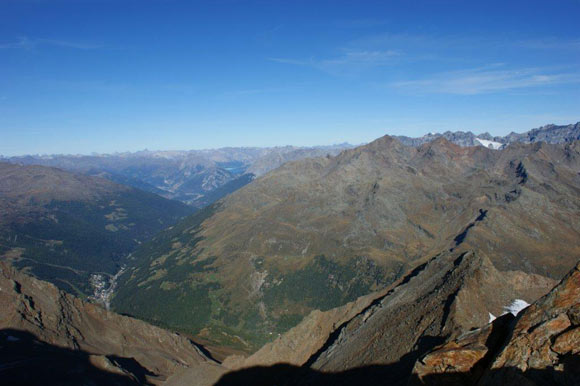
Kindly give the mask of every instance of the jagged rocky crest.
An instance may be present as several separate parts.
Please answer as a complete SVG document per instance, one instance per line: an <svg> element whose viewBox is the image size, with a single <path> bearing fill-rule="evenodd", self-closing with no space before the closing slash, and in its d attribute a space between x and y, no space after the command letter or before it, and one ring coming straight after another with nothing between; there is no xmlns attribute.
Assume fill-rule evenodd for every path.
<svg viewBox="0 0 580 386"><path fill-rule="evenodd" d="M576 140L580 140L580 122L575 124L565 125L558 125L550 124L522 133L518 133L512 132L505 136L493 136L488 133L483 133L477 135L471 132L456 131L456 132L447 131L443 133L430 133L424 136L416 138L401 136L396 137L404 144L410 146L419 146L432 141L438 138L444 138L451 142L461 146L482 146L497 149L502 148L513 143L534 143L542 141L550 144L567 143L572 142Z"/></svg>
<svg viewBox="0 0 580 386"><path fill-rule="evenodd" d="M580 262L574 269L548 294L518 314L516 318L509 314L482 328L467 333L435 349L420 359L415 365L413 372L415 381L411 384L421 385L576 385L580 383Z"/></svg>
<svg viewBox="0 0 580 386"><path fill-rule="evenodd" d="M160 384L177 371L187 368L200 370L200 380L210 384L223 372L218 363L204 354L200 347L187 338L132 318L107 311L99 306L85 302L58 289L53 285L19 272L3 261L0 266L0 354L3 358L2 382L6 384L72 384L90 381L100 384Z"/></svg>

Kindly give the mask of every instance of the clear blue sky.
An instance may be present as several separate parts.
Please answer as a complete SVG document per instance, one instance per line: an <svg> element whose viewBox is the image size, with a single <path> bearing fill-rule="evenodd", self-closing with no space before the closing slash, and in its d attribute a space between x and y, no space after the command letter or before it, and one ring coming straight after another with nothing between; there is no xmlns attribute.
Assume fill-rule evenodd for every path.
<svg viewBox="0 0 580 386"><path fill-rule="evenodd" d="M338 1L286 1L70 0L0 0L0 154L115 152L145 149L192 149L234 146L304 145L365 142L386 134L419 136L432 131L458 130L487 131L499 135L513 130L522 131L549 123L563 124L580 121L580 1Z"/></svg>

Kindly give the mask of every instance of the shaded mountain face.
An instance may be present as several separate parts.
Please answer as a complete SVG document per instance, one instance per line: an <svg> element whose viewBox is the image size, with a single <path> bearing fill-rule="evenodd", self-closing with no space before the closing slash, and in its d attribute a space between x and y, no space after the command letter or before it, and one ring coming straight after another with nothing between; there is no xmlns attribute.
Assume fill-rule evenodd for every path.
<svg viewBox="0 0 580 386"><path fill-rule="evenodd" d="M487 257L471 251L440 254L411 272L390 288L342 307L325 312L314 312L296 327L247 358L228 358L222 364L230 370L215 385L257 384L304 385L346 385L369 384L410 385L574 385L578 384L580 280L579 265L572 269L556 287L550 290L551 283L535 275L516 271L500 272L493 267ZM497 305L519 296L534 297L549 292L522 311ZM488 324L484 322L479 328L473 328L474 317L501 310L512 310ZM171 380L178 384L191 383L193 374L186 370Z"/></svg>
<svg viewBox="0 0 580 386"><path fill-rule="evenodd" d="M464 331L487 324L490 314L500 315L504 308L516 299L532 302L552 288L556 281L545 277L520 271L498 272L486 256L470 251L444 252L409 272L391 286L381 291L362 297L351 303L325 312L314 311L295 327L247 358L233 356L224 361L224 366L235 369L284 363L300 366L307 366L324 371L335 372L358 367L399 363L400 371L390 370L393 383L409 373L416 358L427 349Z"/></svg>
<svg viewBox="0 0 580 386"><path fill-rule="evenodd" d="M104 289L107 285L110 277L118 271L124 259L138 244L187 215L193 213L193 209L179 202L168 200L156 195L117 184L104 179L75 174L57 169L39 166L23 166L5 163L0 163L0 252L2 258L11 260L15 266L43 279L50 281L68 292L91 296L95 290Z"/></svg>
<svg viewBox="0 0 580 386"><path fill-rule="evenodd" d="M571 267L580 251L576 242L580 235L580 225L575 221L580 213L580 145L516 144L499 151L478 147L460 147L441 138L417 148L407 147L391 137L384 137L367 145L343 152L337 156L291 162L251 183L223 200L157 236L134 253L131 266L122 277L113 304L117 310L149 320L251 350L295 325L313 309L328 310L390 285L410 269L445 250L473 249L488 257L493 265L503 271L512 269L559 279Z"/></svg>
<svg viewBox="0 0 580 386"><path fill-rule="evenodd" d="M162 384L171 374L187 369L198 372L198 384L212 384L223 372L216 362L206 356L198 346L187 338L135 319L113 313L93 304L88 303L57 289L54 285L31 277L15 270L3 261L0 265L0 355L2 359L2 380L4 384L46 384L65 385L88 384L112 385L143 384Z"/></svg>
<svg viewBox="0 0 580 386"><path fill-rule="evenodd" d="M291 146L267 148L227 148L212 150L186 151L147 151L109 155L79 156L62 155L13 157L7 160L14 163L50 166L94 176L102 177L115 182L160 195L166 198L181 201L197 208L204 207L245 185L253 180L254 176L258 176L278 167L286 161L329 154L334 155L343 149L352 147L347 144L333 146L301 148Z"/></svg>

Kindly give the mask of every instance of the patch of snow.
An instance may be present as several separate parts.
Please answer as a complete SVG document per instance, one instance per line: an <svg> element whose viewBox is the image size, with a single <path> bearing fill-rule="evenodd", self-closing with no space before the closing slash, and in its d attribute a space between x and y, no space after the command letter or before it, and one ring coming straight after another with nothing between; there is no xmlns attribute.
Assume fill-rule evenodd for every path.
<svg viewBox="0 0 580 386"><path fill-rule="evenodd" d="M510 313L515 316L517 316L519 312L529 306L530 304L523 300L519 299L514 299L511 304L505 307L504 308L504 314L506 313Z"/></svg>
<svg viewBox="0 0 580 386"><path fill-rule="evenodd" d="M491 313L489 313L489 319L488 323L489 323L493 322L496 318L496 316L495 316Z"/></svg>
<svg viewBox="0 0 580 386"><path fill-rule="evenodd" d="M498 150L504 147L504 144L497 142L483 139L477 138L474 139L479 142L482 146L489 148L489 149Z"/></svg>

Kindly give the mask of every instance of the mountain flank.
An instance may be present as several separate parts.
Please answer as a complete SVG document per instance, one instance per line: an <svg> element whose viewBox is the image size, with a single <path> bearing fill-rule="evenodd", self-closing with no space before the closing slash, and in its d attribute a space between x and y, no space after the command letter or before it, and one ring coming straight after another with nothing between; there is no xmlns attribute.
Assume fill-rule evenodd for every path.
<svg viewBox="0 0 580 386"><path fill-rule="evenodd" d="M0 220L0 256L11 261L15 266L43 279L51 281L66 291L89 297L105 285L123 264L123 259L142 242L191 213L193 209L179 202L168 200L154 194L114 183L105 179L71 173L59 169L40 166L23 166L0 162L0 209L2 213Z"/></svg>
<svg viewBox="0 0 580 386"><path fill-rule="evenodd" d="M461 147L441 138L416 148L405 146L394 138L386 136L364 146L344 151L337 156L301 160L287 163L145 243L133 255L127 271L120 278L119 287L112 304L119 311L251 352L296 325L313 310L329 310L391 285L411 269L444 251L473 250L486 256L499 271L518 271L560 280L580 255L578 217L580 213L580 165L579 142L554 145L544 143L514 144L498 151L482 147Z"/></svg>
<svg viewBox="0 0 580 386"><path fill-rule="evenodd" d="M411 272L384 293L375 293L374 298L360 299L360 305L351 304L339 310L349 313L353 307L360 307L357 314L345 322L335 324L339 309L326 312L327 319L316 312L296 327L242 362L237 358L228 358L222 365L233 369L221 377L217 385L236 385L251 382L258 385L352 385L364 383L398 385L554 384L575 385L578 379L577 364L580 353L577 348L578 332L578 308L580 304L580 283L577 264L552 291L547 288L548 282L520 272L501 272L494 269L487 258L470 251L437 256ZM470 328L470 314L483 315L492 308L497 312L503 309L499 304L527 292L521 287L510 293L514 283L521 283L524 276L530 289L535 288L535 294L549 292L523 311L515 310L477 328ZM171 385L187 384L189 377L186 370L167 381ZM320 339L330 324L334 330L325 342ZM478 296L481 302L474 304L470 302ZM491 306L481 308L482 300ZM311 320L324 321L313 325Z"/></svg>
<svg viewBox="0 0 580 386"><path fill-rule="evenodd" d="M52 284L36 279L16 270L7 263L0 263L0 343L0 356L3 360L2 379L11 384L75 384L88 382L92 384L237 385L243 384L270 385L354 385L363 382L399 385L440 384L513 384L526 381L530 384L576 384L579 376L577 372L580 292L580 263L548 294L514 317L507 314L470 331L472 316L491 311L500 312L502 303L523 295L527 300L545 291L550 281L533 274L497 271L486 257L470 251L457 251L436 256L407 274L397 283L384 291L364 297L349 305L322 313L318 310L296 327L249 358L229 358L221 365L206 355L204 349L185 337L128 317L116 314L59 290Z"/></svg>
<svg viewBox="0 0 580 386"><path fill-rule="evenodd" d="M31 277L16 270L3 261L0 266L0 353L4 363L0 370L4 384L149 384L154 385L163 384L170 375L183 368L195 368L198 372L198 381L204 384L212 384L223 372L218 363L207 357L198 346L188 339L175 333L167 331L138 320L107 311L99 306L85 302L60 290L52 284Z"/></svg>

